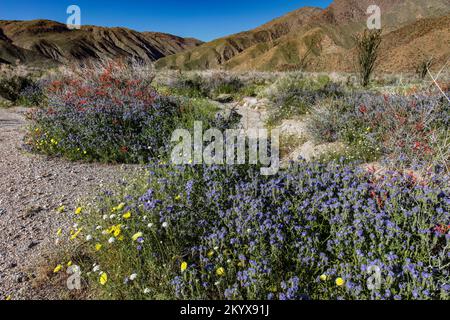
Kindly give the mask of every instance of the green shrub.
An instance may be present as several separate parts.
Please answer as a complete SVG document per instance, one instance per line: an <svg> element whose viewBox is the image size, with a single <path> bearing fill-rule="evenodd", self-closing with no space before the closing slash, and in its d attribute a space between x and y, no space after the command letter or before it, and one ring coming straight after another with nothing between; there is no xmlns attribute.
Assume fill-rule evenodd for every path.
<svg viewBox="0 0 450 320"><path fill-rule="evenodd" d="M21 97L22 92L27 88L33 86L34 82L30 78L15 75L11 77L7 77L0 79L0 96L15 103L18 102Z"/></svg>
<svg viewBox="0 0 450 320"><path fill-rule="evenodd" d="M281 78L279 81L275 82L273 86L267 90L266 94L271 101L272 105L269 111L268 126L278 125L282 120L304 115L309 112L314 105L320 101L340 97L344 95L343 89L337 84L330 82L329 78L325 76L319 77L317 80L313 79L304 79L302 74L294 74Z"/></svg>

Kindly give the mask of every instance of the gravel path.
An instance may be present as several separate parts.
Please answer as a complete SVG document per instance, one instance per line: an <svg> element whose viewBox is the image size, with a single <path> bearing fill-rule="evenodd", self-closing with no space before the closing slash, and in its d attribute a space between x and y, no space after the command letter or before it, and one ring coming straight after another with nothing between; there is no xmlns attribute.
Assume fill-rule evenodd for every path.
<svg viewBox="0 0 450 320"><path fill-rule="evenodd" d="M12 299L35 298L47 298L52 294L36 291L33 285L33 280L37 275L37 261L47 260L54 248L54 236L59 228L72 224L67 214L55 212L57 208L64 204L67 212L74 210L77 199L93 194L104 185L116 182L129 172L133 171L137 167L76 163L30 154L23 150L22 143L25 132L26 121L23 115L25 108L0 109L0 268L0 301L11 294Z"/></svg>

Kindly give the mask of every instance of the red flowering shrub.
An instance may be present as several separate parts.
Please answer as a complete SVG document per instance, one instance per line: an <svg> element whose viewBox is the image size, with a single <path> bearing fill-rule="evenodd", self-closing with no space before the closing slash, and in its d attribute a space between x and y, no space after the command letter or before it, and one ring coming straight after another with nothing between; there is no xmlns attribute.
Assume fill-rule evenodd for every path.
<svg viewBox="0 0 450 320"><path fill-rule="evenodd" d="M321 107L313 111L309 128L318 142L344 141L350 148L347 158L368 161L378 160L383 157L398 160L407 165L422 162L445 162L450 159L436 156L441 145L449 144L448 136L441 138L442 132L448 130L450 115L449 104L439 95L416 95L412 96L384 95L369 93L357 93L341 99L337 99L329 107Z"/></svg>
<svg viewBox="0 0 450 320"><path fill-rule="evenodd" d="M34 150L53 155L63 155L74 160L83 159L110 162L138 163L163 155L168 147L172 131L194 111L195 107L188 101L158 95L151 85L152 74L141 68L131 68L119 63L110 63L106 68L74 70L49 84L46 90L49 103L47 108L38 110L32 114L33 126L29 136L29 143ZM197 119L209 122L213 120L214 113L209 113L206 119Z"/></svg>

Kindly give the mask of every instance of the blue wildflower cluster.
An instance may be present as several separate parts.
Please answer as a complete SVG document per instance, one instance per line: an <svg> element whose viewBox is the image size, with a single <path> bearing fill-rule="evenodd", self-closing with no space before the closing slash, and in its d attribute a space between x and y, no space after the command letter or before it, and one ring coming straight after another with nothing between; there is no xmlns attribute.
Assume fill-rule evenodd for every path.
<svg viewBox="0 0 450 320"><path fill-rule="evenodd" d="M332 103L322 104L312 110L308 128L317 143L343 141L349 148L345 156L349 159L370 162L382 159L386 160L395 161L397 165L412 166L418 163L428 162L433 164L448 162L448 156L441 156L443 147L448 144L448 130L450 118L450 105L442 94L418 94L406 96L395 94L384 95L372 92L353 92L333 100Z"/></svg>
<svg viewBox="0 0 450 320"><path fill-rule="evenodd" d="M260 176L258 168L251 166L191 166L174 167L161 163L150 165L148 180L138 188L127 188L125 199L128 209L134 218L126 223L132 232L141 231L143 241L138 251L126 253L128 268L144 274L150 273L149 263L166 266L160 271L172 286L165 294L175 298L195 299L449 299L450 228L450 197L448 179L431 174L419 180L407 174L388 172L382 176L376 176L359 168L335 162L324 164L300 162L272 177ZM118 255L127 245L111 248ZM122 263L114 272L119 273L126 269ZM143 277L140 287L145 287L149 278ZM109 203L102 198L102 204ZM378 276L372 270L379 270Z"/></svg>

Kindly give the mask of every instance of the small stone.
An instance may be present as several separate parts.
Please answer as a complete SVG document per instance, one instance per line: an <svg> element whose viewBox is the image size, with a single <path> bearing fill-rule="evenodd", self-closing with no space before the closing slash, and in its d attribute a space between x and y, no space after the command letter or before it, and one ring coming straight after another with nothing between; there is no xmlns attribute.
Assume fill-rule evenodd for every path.
<svg viewBox="0 0 450 320"><path fill-rule="evenodd" d="M35 216L40 212L44 210L41 206L32 206L27 208L22 216L23 219L26 219L31 218Z"/></svg>
<svg viewBox="0 0 450 320"><path fill-rule="evenodd" d="M38 246L40 242L36 241L32 241L28 246L29 249L33 249L34 247Z"/></svg>
<svg viewBox="0 0 450 320"><path fill-rule="evenodd" d="M29 279L27 275L21 272L22 273L19 273L16 277L16 282L18 283L22 283L28 281Z"/></svg>
<svg viewBox="0 0 450 320"><path fill-rule="evenodd" d="M215 101L222 103L228 103L233 101L234 99L232 95L230 94L221 94L215 98Z"/></svg>

